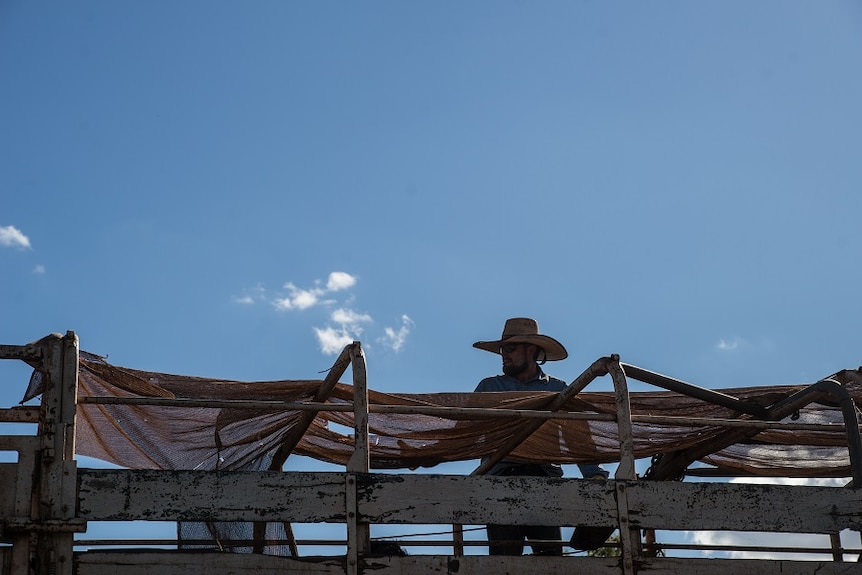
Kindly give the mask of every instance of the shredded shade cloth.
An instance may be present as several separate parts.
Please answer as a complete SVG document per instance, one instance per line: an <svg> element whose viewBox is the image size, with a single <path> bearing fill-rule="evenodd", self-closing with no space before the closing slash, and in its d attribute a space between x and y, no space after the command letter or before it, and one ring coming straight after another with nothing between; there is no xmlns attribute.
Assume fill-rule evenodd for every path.
<svg viewBox="0 0 862 575"><path fill-rule="evenodd" d="M270 460L304 413L296 410L105 404L81 403L78 407L76 450L79 454L104 460L127 468L224 470L258 468ZM369 413L370 461L371 469L415 469L447 462L473 460L493 454L505 444L521 421L508 418L484 418L453 410L452 416ZM134 397L225 400L245 399L290 402L312 401L323 380L289 380L254 382L228 381L153 372L113 366L97 356L81 352L78 397ZM791 477L850 476L846 432L771 429L702 457L701 462L745 474ZM618 428L614 421L551 420L546 422L509 455L524 462L605 463L619 461ZM384 405L544 410L557 394L550 392L525 392L394 394L368 390L369 403ZM353 451L353 437L343 429L353 429L353 412L317 412L316 416L292 452L330 463L346 464ZM660 425L634 422L632 426L635 456L639 459L690 448L726 429L717 425ZM740 418L738 412L672 391L630 393L631 414L715 418ZM723 393L767 407L807 386L792 385L725 389ZM581 392L565 404L562 411L615 413L613 392ZM844 422L839 407L817 403L799 410L797 423L835 424ZM862 400L862 373L846 370L830 377L842 384L857 404ZM329 398L329 403L352 403L353 386L338 383Z"/></svg>

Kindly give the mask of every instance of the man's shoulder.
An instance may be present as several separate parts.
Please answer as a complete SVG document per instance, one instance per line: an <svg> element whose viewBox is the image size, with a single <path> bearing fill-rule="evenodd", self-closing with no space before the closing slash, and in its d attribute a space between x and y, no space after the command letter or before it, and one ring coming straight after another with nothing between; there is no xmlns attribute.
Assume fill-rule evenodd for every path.
<svg viewBox="0 0 862 575"><path fill-rule="evenodd" d="M475 390L476 392L513 391L525 391L541 389L551 391L562 391L569 385L564 381L546 374L542 374L539 378L533 380L525 384L520 382L516 379L505 375L498 375L484 378L479 383Z"/></svg>
<svg viewBox="0 0 862 575"><path fill-rule="evenodd" d="M558 378L548 375L548 386L549 390L557 391L561 391L568 387L568 383Z"/></svg>

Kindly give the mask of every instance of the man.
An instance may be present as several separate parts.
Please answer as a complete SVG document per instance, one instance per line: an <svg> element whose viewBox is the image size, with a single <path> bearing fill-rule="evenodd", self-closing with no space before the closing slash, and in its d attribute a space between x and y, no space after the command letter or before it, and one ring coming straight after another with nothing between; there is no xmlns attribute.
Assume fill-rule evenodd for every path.
<svg viewBox="0 0 862 575"><path fill-rule="evenodd" d="M565 359L568 355L563 345L552 337L540 334L536 320L529 318L511 318L506 321L501 338L497 340L475 342L472 347L501 355L503 374L483 379L476 388L476 392L515 391L560 391L568 387L565 382L544 373L540 366L546 362ZM546 540L561 541L561 529L555 526L524 526L488 525L489 553L493 555L522 555L525 541ZM560 465L551 463L527 464L504 459L489 469L488 475L506 476L523 475L561 477L563 473ZM537 555L562 555L562 544L541 545L531 542L533 553ZM578 465L584 477L607 479L608 473L599 466L594 464ZM495 541L518 541L518 543L492 543Z"/></svg>

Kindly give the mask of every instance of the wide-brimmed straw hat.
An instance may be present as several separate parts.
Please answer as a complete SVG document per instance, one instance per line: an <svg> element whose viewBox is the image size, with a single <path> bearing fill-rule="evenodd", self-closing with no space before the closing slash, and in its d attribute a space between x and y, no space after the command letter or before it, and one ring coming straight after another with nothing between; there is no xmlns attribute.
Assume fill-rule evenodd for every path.
<svg viewBox="0 0 862 575"><path fill-rule="evenodd" d="M541 348L544 352L544 359L549 361L562 360L569 356L563 345L554 338L539 333L538 324L536 320L529 318L511 318L506 321L501 338L493 341L479 341L472 344L475 348L499 354L501 345L508 343L524 343L533 344Z"/></svg>

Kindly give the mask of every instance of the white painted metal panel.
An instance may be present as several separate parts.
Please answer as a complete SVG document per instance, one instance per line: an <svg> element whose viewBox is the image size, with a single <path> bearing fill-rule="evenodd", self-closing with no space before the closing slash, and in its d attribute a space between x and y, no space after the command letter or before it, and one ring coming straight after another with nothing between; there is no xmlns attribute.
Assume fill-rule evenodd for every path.
<svg viewBox="0 0 862 575"><path fill-rule="evenodd" d="M836 532L846 528L862 530L862 489L847 488L726 483L654 482L643 481L630 483L628 493L632 524L642 528L689 530L724 530L823 533Z"/></svg>
<svg viewBox="0 0 862 575"><path fill-rule="evenodd" d="M345 521L344 473L310 472L296 473L249 471L213 472L147 470L80 470L78 518L89 520L218 521L282 521L307 523Z"/></svg>
<svg viewBox="0 0 862 575"><path fill-rule="evenodd" d="M376 474L360 477L360 515L370 523L483 524L491 520L504 524L549 525L611 525L616 523L616 507L612 483L603 481L529 477L456 476L444 475L393 475Z"/></svg>

